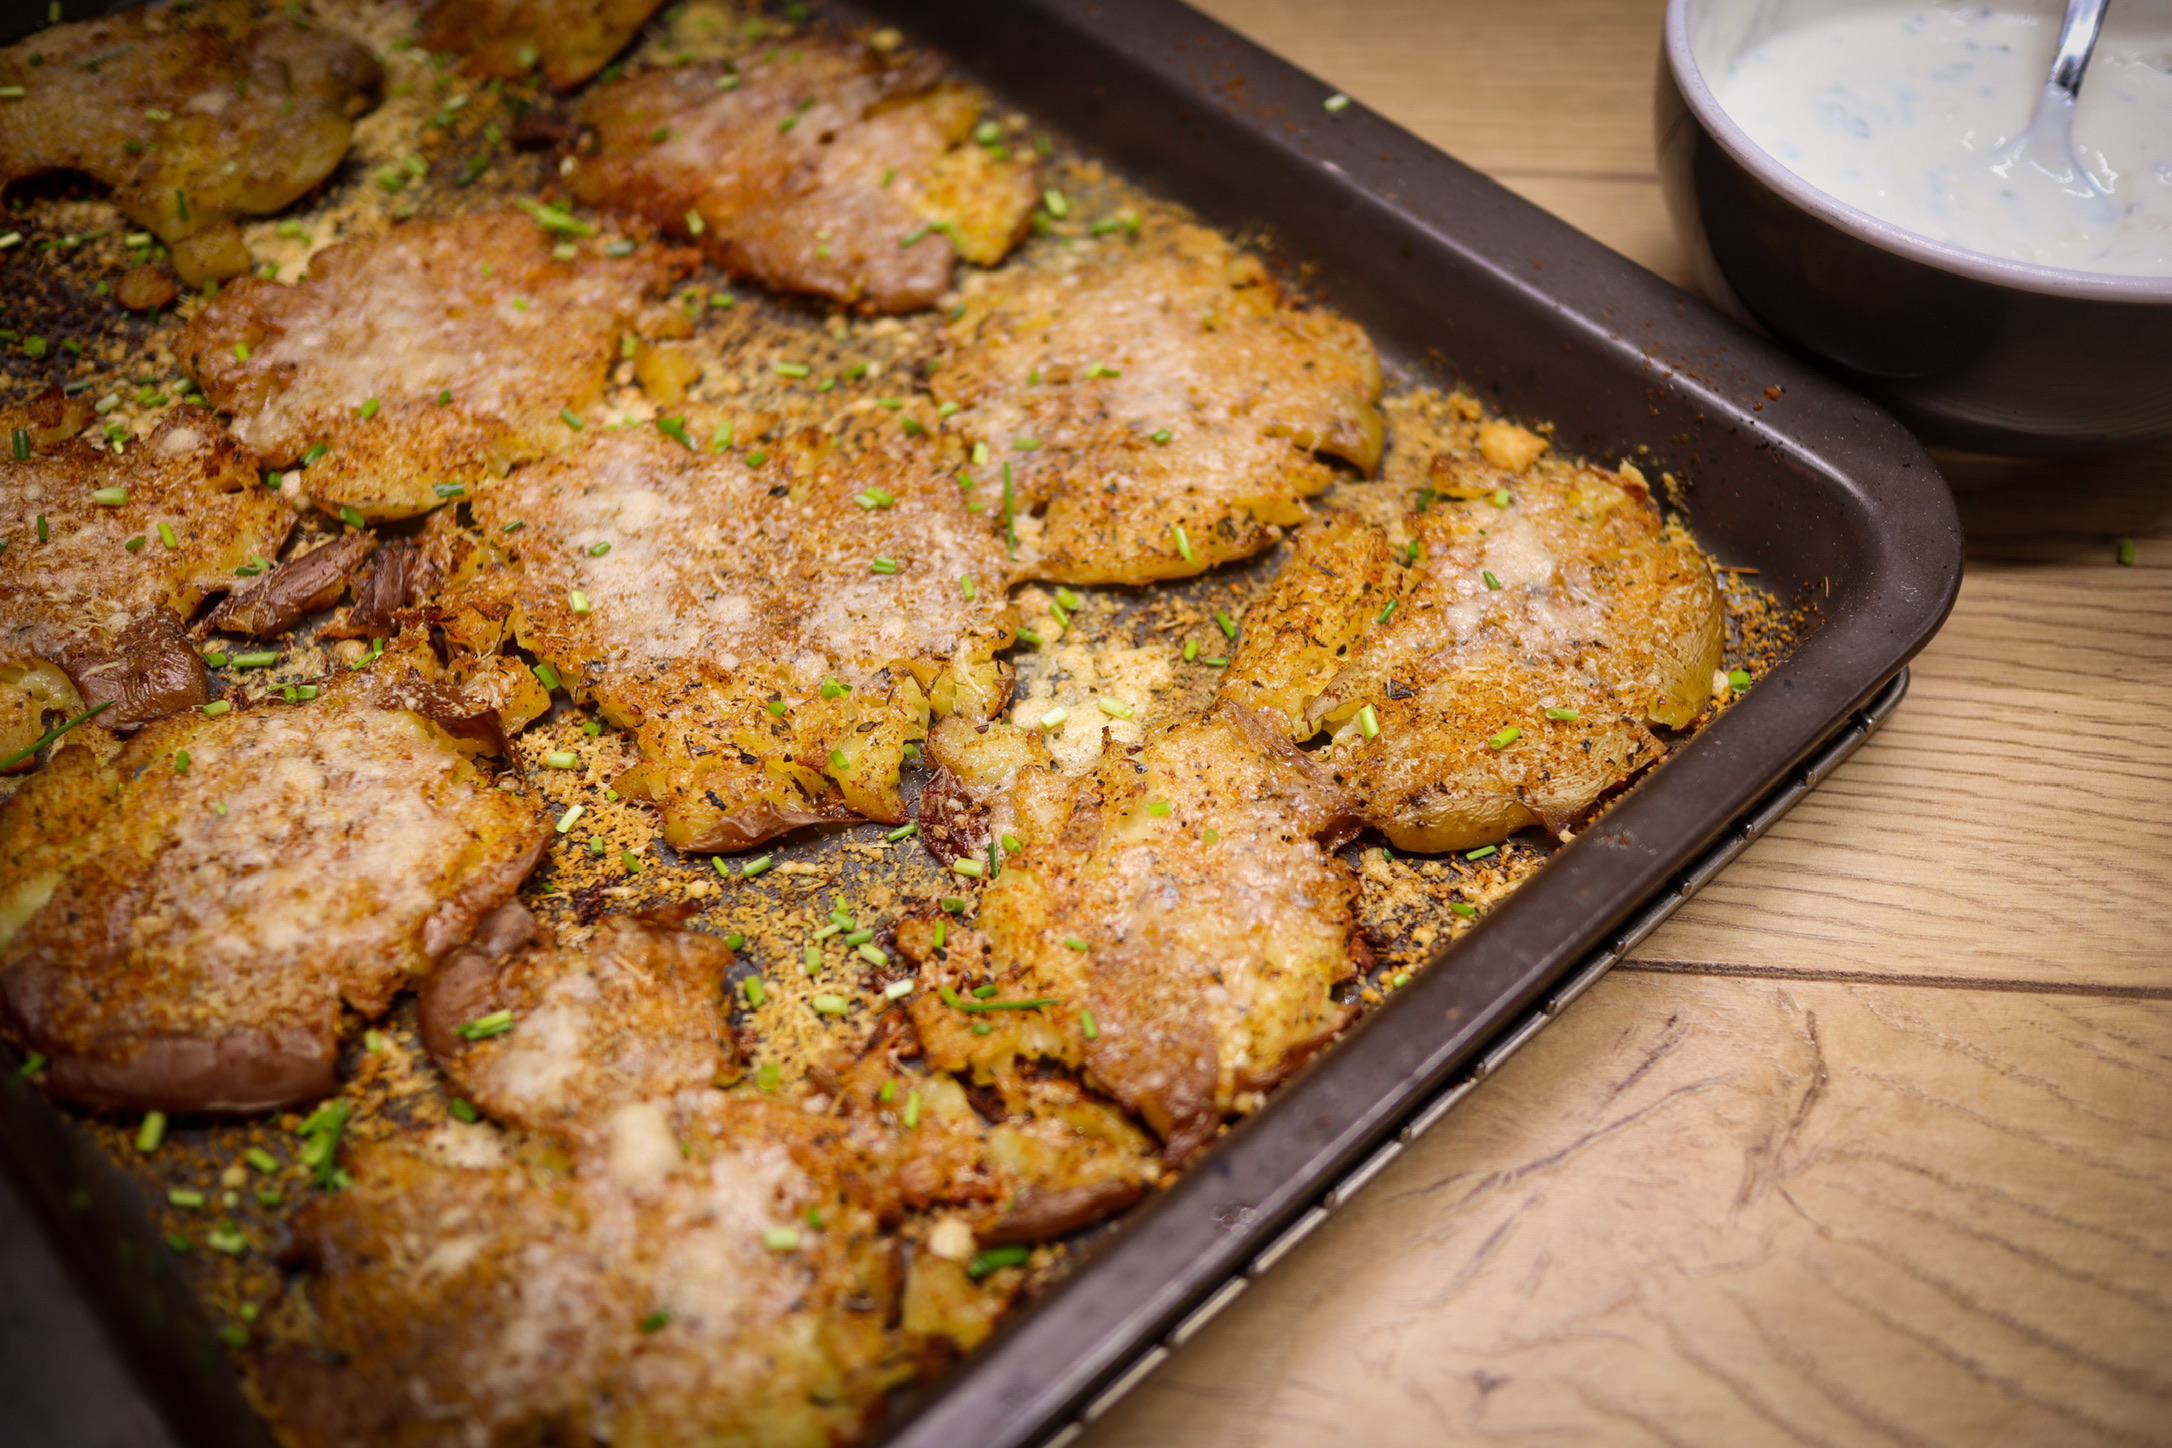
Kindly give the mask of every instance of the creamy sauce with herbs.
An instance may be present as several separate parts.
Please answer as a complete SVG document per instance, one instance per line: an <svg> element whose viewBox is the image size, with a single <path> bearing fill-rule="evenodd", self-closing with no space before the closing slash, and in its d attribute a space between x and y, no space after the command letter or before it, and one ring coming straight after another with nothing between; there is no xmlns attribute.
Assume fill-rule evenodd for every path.
<svg viewBox="0 0 2172 1448"><path fill-rule="evenodd" d="M1826 7L1751 43L1711 81L1720 104L1757 145L1809 183L1852 206L1926 237L1997 257L2080 271L2137 276L2172 276L2172 0L2114 0L2081 91L2072 130L2076 157L2107 194L2096 198L2063 188L2041 169L2003 153L2029 128L2054 51L2061 6L2009 2L2005 4L1888 4Z"/></svg>

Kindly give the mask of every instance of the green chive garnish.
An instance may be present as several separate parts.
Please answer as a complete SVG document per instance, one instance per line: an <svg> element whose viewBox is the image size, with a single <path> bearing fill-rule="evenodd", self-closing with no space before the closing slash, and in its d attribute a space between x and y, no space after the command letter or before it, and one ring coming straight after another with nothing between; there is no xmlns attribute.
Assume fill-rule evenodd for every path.
<svg viewBox="0 0 2172 1448"><path fill-rule="evenodd" d="M917 824L909 822L886 833L884 837L887 842L894 843L916 836L920 830Z"/></svg>
<svg viewBox="0 0 2172 1448"><path fill-rule="evenodd" d="M1521 737L1521 731L1518 726L1510 725L1505 727L1490 738L1488 742L1490 747L1496 751L1505 749Z"/></svg>
<svg viewBox="0 0 2172 1448"><path fill-rule="evenodd" d="M1465 859L1472 861L1481 860L1496 855L1499 847L1492 845L1482 847L1465 853Z"/></svg>
<svg viewBox="0 0 2172 1448"><path fill-rule="evenodd" d="M1491 570L1482 571L1482 579L1485 586L1488 590L1498 590L1503 586Z"/></svg>
<svg viewBox="0 0 2172 1448"><path fill-rule="evenodd" d="M469 1041L484 1039L505 1033L512 1028L514 1021L513 1013L508 1009L502 1009L477 1018L456 1028L456 1034Z"/></svg>
<svg viewBox="0 0 2172 1448"><path fill-rule="evenodd" d="M1357 719L1364 737L1368 739L1377 738L1381 732L1375 709L1368 703L1358 711Z"/></svg>
<svg viewBox="0 0 2172 1448"><path fill-rule="evenodd" d="M163 1142L167 1126L167 1117L164 1112L153 1110L144 1115L135 1143L136 1149L143 1154L153 1154Z"/></svg>
<svg viewBox="0 0 2172 1448"><path fill-rule="evenodd" d="M584 430L585 422L569 408L562 408L559 414L561 421L571 429L578 432Z"/></svg>
<svg viewBox="0 0 2172 1448"><path fill-rule="evenodd" d="M1177 551L1181 559L1188 564L1194 563L1194 555L1185 529L1180 525L1172 525L1171 530Z"/></svg>
<svg viewBox="0 0 2172 1448"><path fill-rule="evenodd" d="M1750 674L1745 670L1737 668L1729 671L1728 678L1730 688L1736 692L1746 691L1751 687L1753 680Z"/></svg>

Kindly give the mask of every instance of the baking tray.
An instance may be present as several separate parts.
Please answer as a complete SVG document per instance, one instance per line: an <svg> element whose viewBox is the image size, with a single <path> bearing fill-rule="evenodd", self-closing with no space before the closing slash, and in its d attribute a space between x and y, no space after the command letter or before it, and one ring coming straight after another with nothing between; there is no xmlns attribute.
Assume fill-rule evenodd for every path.
<svg viewBox="0 0 2172 1448"><path fill-rule="evenodd" d="M1943 622L1961 578L1961 535L1950 497L1927 454L1894 420L1715 312L1358 105L1327 111L1328 88L1173 0L904 0L871 8L951 53L965 72L1138 180L1228 228L1270 238L1277 262L1302 272L1310 291L1366 327L1390 366L1413 380L1462 384L1508 415L1553 421L1563 450L1673 473L1700 543L1784 601L1814 604L1818 621L1781 665L1454 946L1451 959L1417 977L1107 1238L1083 1265L937 1384L882 1441L894 1448L1016 1448L1069 1440L1236 1296L1852 751L1901 698L1905 664ZM270 1441L154 1230L147 1194L10 1069L0 1076L0 1142L183 1442L230 1448Z"/></svg>

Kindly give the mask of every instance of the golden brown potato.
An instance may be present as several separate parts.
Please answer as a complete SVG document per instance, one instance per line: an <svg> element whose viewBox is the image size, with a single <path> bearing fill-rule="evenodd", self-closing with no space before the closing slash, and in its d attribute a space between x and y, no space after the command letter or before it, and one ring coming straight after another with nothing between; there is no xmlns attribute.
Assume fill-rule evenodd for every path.
<svg viewBox="0 0 2172 1448"><path fill-rule="evenodd" d="M256 703L214 718L198 713L158 722L126 742L88 725L0 810L0 1018L17 1043L48 1055L47 1090L93 1104L181 1111L252 1111L312 1099L332 1089L343 1007L371 1018L515 890L543 849L547 832L530 794L495 787L475 767L473 749L414 711L377 707L369 681L349 676L307 704Z"/></svg>
<svg viewBox="0 0 2172 1448"><path fill-rule="evenodd" d="M290 287L252 277L236 282L195 316L176 344L176 355L216 405L233 413L235 433L275 468L307 462L288 487L330 514L349 507L368 520L401 518L433 509L512 466L578 440L561 412L581 413L601 396L617 343L650 299L680 274L685 258L653 246L611 258L587 243L574 261L555 260L551 234L521 213L501 212L404 224L379 237L340 243L314 255L309 280Z"/></svg>
<svg viewBox="0 0 2172 1448"><path fill-rule="evenodd" d="M719 991L734 952L716 937L613 915L601 921L592 940L578 949L539 947L494 958L480 947L460 949L426 982L420 997L420 1023L425 1043L455 1090L494 1119L535 1130L582 1133L600 1130L618 1105L714 1084L735 1058Z"/></svg>
<svg viewBox="0 0 2172 1448"><path fill-rule="evenodd" d="M369 51L338 31L272 19L254 22L245 3L218 3L194 7L145 7L102 19L49 27L0 52L0 85L22 87L0 127L0 186L44 172L74 169L109 185L120 211L167 242L181 280L191 286L245 272L250 261L233 218L276 212L316 186L334 170L348 150L355 118L376 103L382 70Z"/></svg>
<svg viewBox="0 0 2172 1448"><path fill-rule="evenodd" d="M204 408L176 407L152 435L119 453L86 439L65 442L22 463L0 453L0 525L9 544L0 553L0 668L44 660L62 668L85 705L116 701L98 719L106 727L129 728L206 699L203 669L180 629L209 594L232 588L276 557L292 525L292 512L259 482L255 461Z"/></svg>
<svg viewBox="0 0 2172 1448"><path fill-rule="evenodd" d="M1702 712L1724 645L1724 618L1709 566L1687 537L1665 525L1640 477L1527 458L1519 451L1520 473L1471 459L1436 459L1439 500L1395 531L1333 516L1300 533L1288 569L1248 617L1221 698L1278 712L1298 741L1333 728L1336 740L1327 761L1365 819L1405 850L1440 851L1493 843L1534 822L1562 834L1603 795L1663 756L1649 725L1681 727Z"/></svg>
<svg viewBox="0 0 2172 1448"><path fill-rule="evenodd" d="M832 37L812 36L725 62L646 71L598 89L582 102L579 119L594 132L595 154L579 158L568 183L582 200L640 213L675 235L694 237L719 265L776 289L815 293L869 312L905 312L929 306L949 287L954 256L993 266L1024 236L1039 195L1031 160L998 160L966 141L985 102L974 92L942 81L940 61L926 53L895 65L869 46Z"/></svg>
<svg viewBox="0 0 2172 1448"><path fill-rule="evenodd" d="M950 328L950 353L930 381L936 397L964 408L955 421L987 451L986 476L1012 479L1018 507L1041 518L1036 548L1022 563L1028 575L1070 582L1138 582L1186 576L1259 551L1306 516L1303 500L1327 486L1333 475L1313 454L1334 453L1369 473L1382 453L1381 367L1365 333L1339 316L1294 308L1259 263L1208 230L1155 220L1135 239L1114 236L1048 263L975 278L965 288L965 312Z"/></svg>
<svg viewBox="0 0 2172 1448"><path fill-rule="evenodd" d="M523 469L473 503L482 554L455 568L467 581L444 596L448 630L460 640L514 640L548 662L575 697L593 697L611 721L634 732L643 758L615 787L660 807L668 841L685 850L738 850L802 822L853 815L895 822L905 813L897 782L905 747L944 714L988 718L1007 697L1008 673L993 657L1011 638L1002 549L931 458L916 451L846 460L821 438L779 447L760 469L736 457L700 454L646 431L608 433L581 450Z"/></svg>
<svg viewBox="0 0 2172 1448"><path fill-rule="evenodd" d="M931 1065L999 1080L1020 1060L1047 1058L1085 1066L1089 1080L1143 1117L1164 1140L1166 1159L1179 1164L1205 1144L1242 1096L1276 1082L1342 1025L1349 1013L1330 992L1355 972L1354 880L1322 846L1345 838L1352 823L1348 802L1308 757L1280 737L1274 721L1226 707L1205 719L1181 724L1136 750L1110 744L1093 772L1073 779L1030 768L1016 775L1013 831L1024 845L983 893L977 926L987 953L968 937L941 958L922 958L913 1016ZM970 994L985 981L997 985L996 1001L1047 1001L1030 1009L988 1008Z"/></svg>
<svg viewBox="0 0 2172 1448"><path fill-rule="evenodd" d="M491 1127L450 1125L350 1152L351 1188L316 1199L296 1223L316 1341L266 1356L260 1374L274 1419L298 1445L608 1442L640 1448L702 1442L818 1447L850 1439L915 1363L904 1335L888 1327L902 1295L897 1260L820 1145L835 1126L789 1103L705 1093L700 1105L635 1104L619 1111L610 1148L546 1190L509 1157Z"/></svg>
<svg viewBox="0 0 2172 1448"><path fill-rule="evenodd" d="M593 75L629 42L661 4L661 0L433 0L423 15L419 41L426 50L459 52L471 69L488 76L514 80L539 67L554 88L568 91Z"/></svg>

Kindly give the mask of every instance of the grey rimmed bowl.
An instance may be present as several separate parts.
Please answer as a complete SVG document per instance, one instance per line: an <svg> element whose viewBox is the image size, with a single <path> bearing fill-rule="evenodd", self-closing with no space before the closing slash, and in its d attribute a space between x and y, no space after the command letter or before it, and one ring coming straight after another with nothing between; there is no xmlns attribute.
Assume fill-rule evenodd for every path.
<svg viewBox="0 0 2172 1448"><path fill-rule="evenodd" d="M1977 451L2012 454L2077 453L2172 436L2172 277L2130 277L2073 271L1990 257L1912 233L1841 202L1795 175L1758 147L1722 109L1704 75L1721 71L1752 39L1820 0L1669 0L1655 102L1658 166L1669 209L1706 293L1741 318L1771 333L1882 402L1928 441Z"/></svg>

